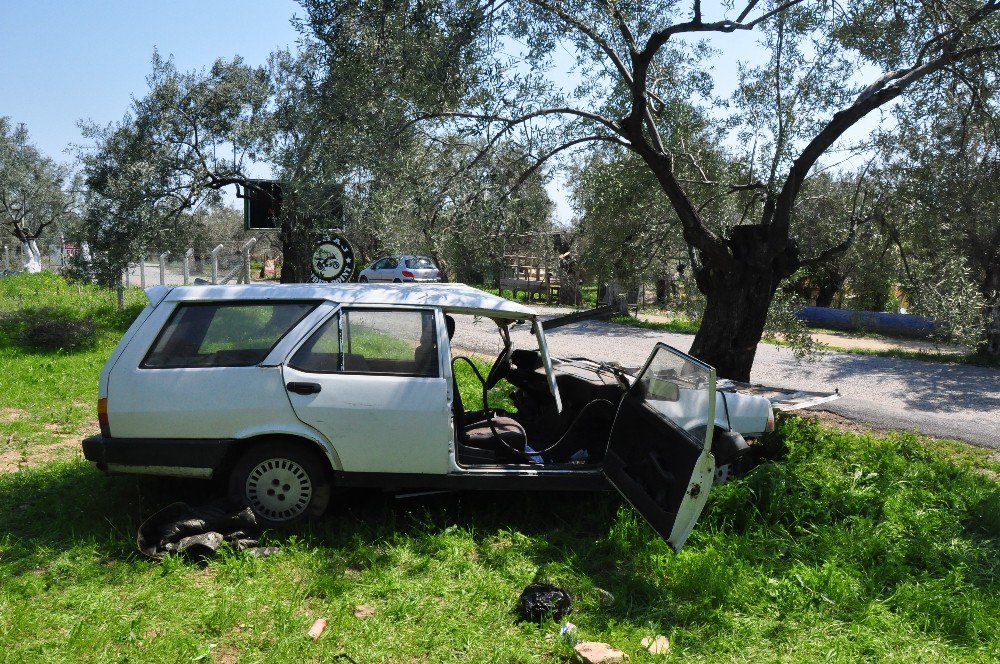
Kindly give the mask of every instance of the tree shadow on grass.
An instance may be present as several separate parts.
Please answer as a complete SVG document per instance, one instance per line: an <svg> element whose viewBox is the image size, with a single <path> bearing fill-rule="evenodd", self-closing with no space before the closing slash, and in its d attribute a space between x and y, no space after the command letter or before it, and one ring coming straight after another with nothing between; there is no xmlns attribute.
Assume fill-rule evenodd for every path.
<svg viewBox="0 0 1000 664"><path fill-rule="evenodd" d="M96 471L90 464L79 461L54 463L14 473L0 474L0 541L3 545L2 561L8 565L8 573L17 574L45 563L53 553L85 544L94 548L96 554L108 560L132 560L138 557L135 542L136 531L142 520L158 509L176 500L189 500L196 504L211 497L214 487L209 483L190 480L120 476L110 477Z"/></svg>

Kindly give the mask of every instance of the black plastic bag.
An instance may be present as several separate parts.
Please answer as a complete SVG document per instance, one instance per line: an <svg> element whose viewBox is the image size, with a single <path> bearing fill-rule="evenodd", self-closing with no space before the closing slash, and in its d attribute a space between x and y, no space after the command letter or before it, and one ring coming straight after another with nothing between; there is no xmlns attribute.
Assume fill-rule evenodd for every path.
<svg viewBox="0 0 1000 664"><path fill-rule="evenodd" d="M520 597L518 609L522 620L539 623L550 616L552 620L558 621L572 610L570 595L564 590L548 583L532 583L525 588Z"/></svg>

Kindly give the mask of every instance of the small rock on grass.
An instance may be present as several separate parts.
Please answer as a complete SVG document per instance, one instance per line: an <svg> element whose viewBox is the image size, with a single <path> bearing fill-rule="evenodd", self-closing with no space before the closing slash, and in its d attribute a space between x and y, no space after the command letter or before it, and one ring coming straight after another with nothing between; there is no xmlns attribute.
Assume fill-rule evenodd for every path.
<svg viewBox="0 0 1000 664"><path fill-rule="evenodd" d="M668 638L662 635L659 635L655 637L645 637L640 641L641 646L647 649L650 653L655 655L668 653L669 647L669 643Z"/></svg>
<svg viewBox="0 0 1000 664"><path fill-rule="evenodd" d="M354 610L354 615L356 618L363 619L371 617L375 615L375 608L368 605L357 605Z"/></svg>
<svg viewBox="0 0 1000 664"><path fill-rule="evenodd" d="M594 642L582 642L576 645L574 649L579 659L584 664L605 664L615 662L624 662L627 656L621 651L606 643Z"/></svg>

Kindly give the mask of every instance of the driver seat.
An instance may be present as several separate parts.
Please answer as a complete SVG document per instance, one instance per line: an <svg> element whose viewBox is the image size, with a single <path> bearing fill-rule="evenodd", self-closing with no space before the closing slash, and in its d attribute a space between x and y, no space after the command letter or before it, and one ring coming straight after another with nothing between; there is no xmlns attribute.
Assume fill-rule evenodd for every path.
<svg viewBox="0 0 1000 664"><path fill-rule="evenodd" d="M523 452L528 441L523 426L511 417L493 414L488 409L483 411L465 411L456 377L455 368L456 361L463 358L457 357L452 360L453 386L453 415L460 455L463 460L467 459L478 463L497 463L497 456L516 456L515 452Z"/></svg>

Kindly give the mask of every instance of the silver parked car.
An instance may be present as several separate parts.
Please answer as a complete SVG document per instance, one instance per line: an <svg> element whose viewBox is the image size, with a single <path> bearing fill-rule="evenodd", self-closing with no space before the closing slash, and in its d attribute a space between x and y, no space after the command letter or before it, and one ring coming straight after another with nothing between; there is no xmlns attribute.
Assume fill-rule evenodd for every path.
<svg viewBox="0 0 1000 664"><path fill-rule="evenodd" d="M432 259L425 256L401 255L381 258L360 272L358 280L363 283L370 282L442 282L442 274Z"/></svg>

